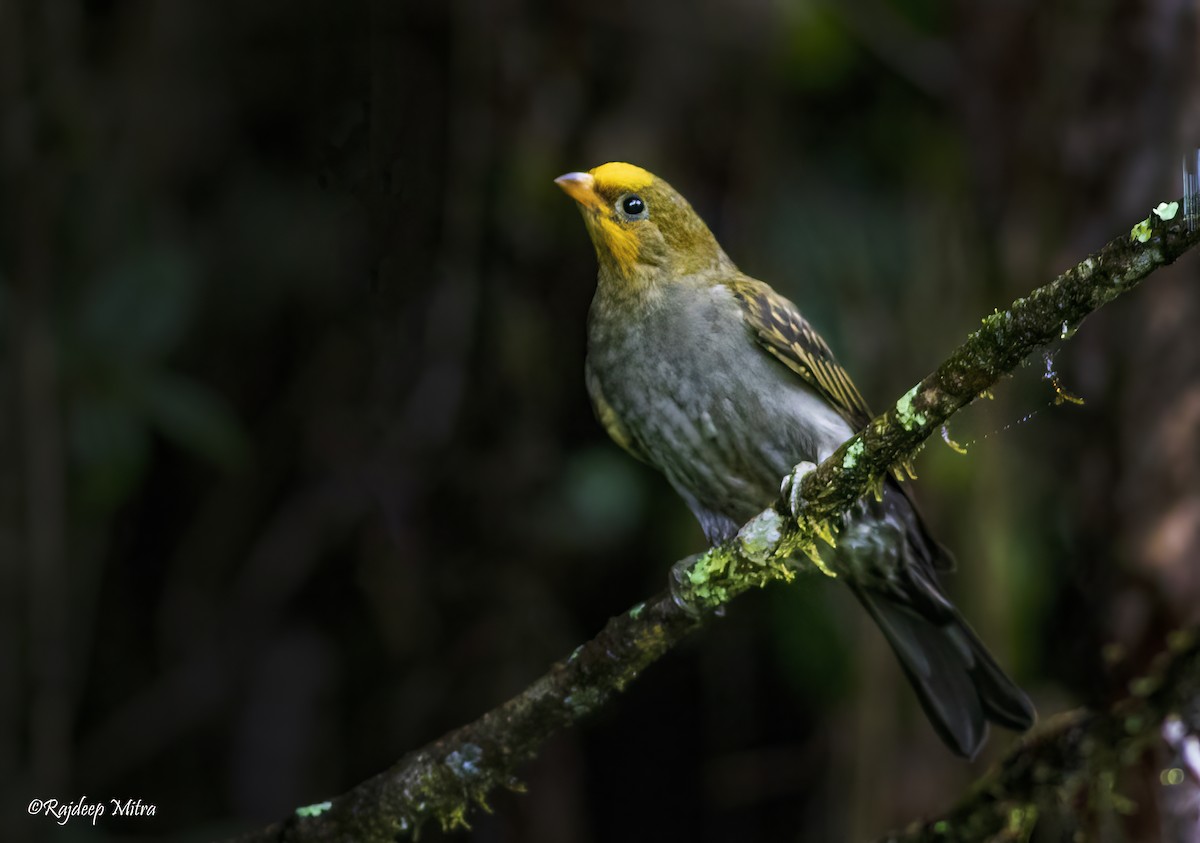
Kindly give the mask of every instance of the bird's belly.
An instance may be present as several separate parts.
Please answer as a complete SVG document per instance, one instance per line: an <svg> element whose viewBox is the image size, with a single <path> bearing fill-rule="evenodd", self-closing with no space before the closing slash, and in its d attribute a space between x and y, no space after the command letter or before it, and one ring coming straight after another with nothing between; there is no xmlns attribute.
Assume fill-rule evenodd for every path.
<svg viewBox="0 0 1200 843"><path fill-rule="evenodd" d="M698 517L710 539L723 538L778 497L780 483L797 462L822 460L853 433L848 424L795 374L752 344L740 323L735 325L740 335L711 335L685 343L669 335L670 341L656 343L644 337L633 339L597 368L604 393L614 412L654 465L662 471Z"/></svg>

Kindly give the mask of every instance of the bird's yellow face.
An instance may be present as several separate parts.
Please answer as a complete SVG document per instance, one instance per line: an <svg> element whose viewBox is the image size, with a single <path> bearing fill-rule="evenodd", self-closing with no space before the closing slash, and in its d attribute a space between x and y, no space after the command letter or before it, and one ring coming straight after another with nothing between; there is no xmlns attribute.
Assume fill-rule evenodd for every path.
<svg viewBox="0 0 1200 843"><path fill-rule="evenodd" d="M655 179L648 171L630 164L615 162L603 165L585 173L579 172L567 173L554 181L578 203L601 261L610 256L623 276L631 273L642 250L640 241L650 233L645 231L649 216L646 200L641 194L651 187Z"/></svg>
<svg viewBox="0 0 1200 843"><path fill-rule="evenodd" d="M607 269L615 276L614 281L624 286L645 286L715 266L727 260L707 227L683 197L664 181L642 168L624 162L611 162L585 172L568 173L554 180L579 206L600 262L602 280Z"/></svg>

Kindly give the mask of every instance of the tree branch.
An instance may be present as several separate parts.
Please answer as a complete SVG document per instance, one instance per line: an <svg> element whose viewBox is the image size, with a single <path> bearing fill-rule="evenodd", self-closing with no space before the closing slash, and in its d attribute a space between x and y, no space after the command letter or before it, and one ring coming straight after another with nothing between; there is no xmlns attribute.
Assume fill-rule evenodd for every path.
<svg viewBox="0 0 1200 843"><path fill-rule="evenodd" d="M1171 743L1170 731L1178 731L1177 746L1188 740L1200 745L1200 634L1191 630L1175 633L1148 676L1131 683L1131 695L1104 712L1072 711L1058 716L1020 741L997 766L974 785L966 798L942 818L915 823L904 831L883 836L877 843L963 843L990 840L1027 840L1040 816L1070 807L1072 821L1085 833L1088 820L1107 813L1126 813L1124 799L1114 788L1120 768L1136 763L1165 737ZM1172 758L1165 760L1163 785L1179 788L1190 778L1192 788L1200 782L1200 770L1189 756L1196 751L1172 746ZM1086 839L1064 831L1060 839ZM1163 724L1173 717L1177 729Z"/></svg>
<svg viewBox="0 0 1200 843"><path fill-rule="evenodd" d="M844 514L892 468L910 458L947 418L982 394L1035 349L1068 336L1090 312L1131 289L1155 269L1170 263L1200 241L1200 231L1190 231L1181 214L1168 221L1153 214L1134 231L1140 237L1120 236L1046 286L992 315L940 366L805 478L801 490L806 505L799 519L791 518L784 500L752 519L733 540L690 559L677 577L676 594L696 611L688 612L667 591L609 621L602 631L514 698L476 720L401 758L393 767L328 802L304 808L243 841L383 841L415 833L424 822L435 818L444 829L465 826L473 804L486 808L486 796L497 787L521 789L515 773L519 765L534 757L550 736L603 706L651 664L709 618L713 610L747 589L794 576L792 557L803 551L823 570L817 554L818 540L832 541Z"/></svg>

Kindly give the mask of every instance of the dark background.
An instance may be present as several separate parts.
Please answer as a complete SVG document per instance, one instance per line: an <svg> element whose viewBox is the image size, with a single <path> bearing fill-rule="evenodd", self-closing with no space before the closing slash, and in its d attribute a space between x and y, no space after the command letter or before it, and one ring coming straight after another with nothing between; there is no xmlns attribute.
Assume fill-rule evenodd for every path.
<svg viewBox="0 0 1200 843"><path fill-rule="evenodd" d="M594 287L595 260L577 212L551 179L610 160L631 160L665 177L694 202L736 262L800 303L876 407L896 399L996 307L1043 283L1180 192L1179 157L1200 138L1195 4L1167 0L599 3L469 0L441 3L43 0L0 4L0 838L10 840L208 839L250 829L343 790L518 691L617 613L663 587L669 564L704 544L689 514L661 479L611 445L592 418L582 382L585 313ZM1083 406L1056 406L1041 356L953 421L951 436L970 447L963 457L934 440L916 462L928 517L961 562L949 588L1001 661L1033 695L1042 717L1119 696L1173 626L1198 617L1200 536L1200 278L1190 258L1089 320L1052 363ZM752 595L648 673L599 717L555 739L523 773L526 795L499 794L473 821L477 841L858 840L947 807L1013 739L998 732L974 765L953 758L933 736L880 636L836 584L810 579ZM153 802L157 816L65 826L25 815L30 798ZM1109 839L1156 839L1157 770L1118 783L1137 811L1102 821Z"/></svg>

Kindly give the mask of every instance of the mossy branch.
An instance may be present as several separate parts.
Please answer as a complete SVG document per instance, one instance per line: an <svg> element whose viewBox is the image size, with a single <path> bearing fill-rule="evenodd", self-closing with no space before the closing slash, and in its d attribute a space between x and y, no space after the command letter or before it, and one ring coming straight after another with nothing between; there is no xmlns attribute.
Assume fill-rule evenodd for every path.
<svg viewBox="0 0 1200 843"><path fill-rule="evenodd" d="M1017 743L1001 762L975 784L960 804L940 818L915 823L905 830L882 837L877 843L969 843L998 840L1028 840L1039 821L1057 828L1055 839L1095 839L1087 832L1106 817L1127 813L1132 806L1118 790L1122 771L1144 761L1148 752L1164 747L1167 756L1156 759L1163 787L1197 787L1200 770L1193 769L1186 742L1200 736L1200 632L1190 630L1175 633L1146 676L1130 684L1130 695L1103 712L1073 711L1056 716ZM1171 718L1176 726L1165 725Z"/></svg>
<svg viewBox="0 0 1200 843"><path fill-rule="evenodd" d="M801 490L807 505L799 522L790 516L783 500L750 521L735 539L695 557L682 567L675 592L696 610L686 612L667 591L609 621L603 630L515 697L476 720L401 758L393 767L328 802L302 808L283 821L242 839L246 841L384 841L412 835L430 819L447 828L466 826L471 809L486 806L487 795L498 788L520 789L516 769L535 756L549 737L606 704L645 669L711 616L711 611L749 588L793 575L787 559L804 550L816 561L818 541L831 539L844 512L870 491L893 466L903 464L944 421L1010 372L1032 351L1070 334L1090 312L1131 289L1158 267L1171 263L1200 240L1200 231L1189 231L1184 220L1153 214L1130 235L1122 235L1051 283L990 317L939 367L805 478Z"/></svg>

